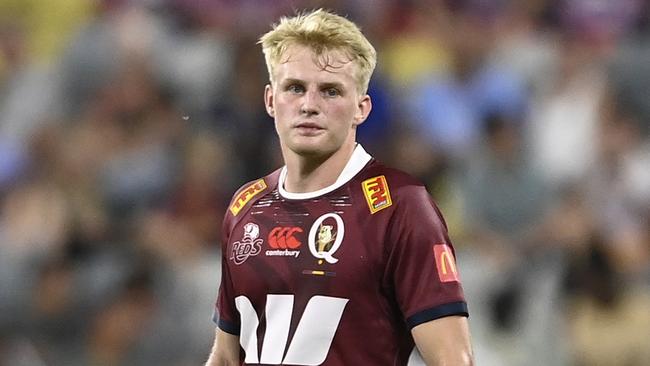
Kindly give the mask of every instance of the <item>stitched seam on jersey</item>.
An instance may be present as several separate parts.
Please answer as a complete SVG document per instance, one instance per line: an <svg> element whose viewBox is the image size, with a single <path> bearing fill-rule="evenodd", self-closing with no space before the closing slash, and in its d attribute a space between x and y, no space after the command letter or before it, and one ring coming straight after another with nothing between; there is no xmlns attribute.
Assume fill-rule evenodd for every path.
<svg viewBox="0 0 650 366"><path fill-rule="evenodd" d="M468 317L469 315L467 305L464 301L459 302L448 303L418 312L407 319L407 324L410 329L420 324L433 320L448 316L457 315Z"/></svg>

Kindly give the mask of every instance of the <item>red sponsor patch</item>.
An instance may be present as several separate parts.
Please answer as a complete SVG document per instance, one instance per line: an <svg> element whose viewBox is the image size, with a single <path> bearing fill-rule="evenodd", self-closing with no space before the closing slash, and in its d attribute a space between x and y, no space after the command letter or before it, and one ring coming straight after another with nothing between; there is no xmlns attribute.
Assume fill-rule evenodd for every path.
<svg viewBox="0 0 650 366"><path fill-rule="evenodd" d="M455 259L450 247L445 244L435 244L433 248L436 264L437 269L441 282L459 282Z"/></svg>
<svg viewBox="0 0 650 366"><path fill-rule="evenodd" d="M303 229L299 227L276 227L268 234L268 242L271 248L276 249L295 249L301 246L303 244L294 236L298 233L302 233Z"/></svg>
<svg viewBox="0 0 650 366"><path fill-rule="evenodd" d="M372 214L377 212L392 205L390 193L386 179L384 175L379 176L368 179L362 182L362 188L370 210Z"/></svg>
<svg viewBox="0 0 650 366"><path fill-rule="evenodd" d="M235 217L239 212L254 196L263 191L267 187L265 181L261 179L256 181L240 192L230 207L230 211Z"/></svg>

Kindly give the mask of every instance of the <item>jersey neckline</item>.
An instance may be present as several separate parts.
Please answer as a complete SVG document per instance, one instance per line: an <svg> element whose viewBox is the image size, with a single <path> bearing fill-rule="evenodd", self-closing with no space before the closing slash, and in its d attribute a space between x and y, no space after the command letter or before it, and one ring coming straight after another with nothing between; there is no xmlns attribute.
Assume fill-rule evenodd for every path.
<svg viewBox="0 0 650 366"><path fill-rule="evenodd" d="M322 196L335 190L342 186L351 180L355 175L361 171L372 158L359 143L357 144L350 158L336 181L331 185L316 191L311 192L297 193L287 192L284 188L284 183L286 179L287 171L286 165L282 167L279 177L278 184L278 191L283 198L295 200L310 199Z"/></svg>

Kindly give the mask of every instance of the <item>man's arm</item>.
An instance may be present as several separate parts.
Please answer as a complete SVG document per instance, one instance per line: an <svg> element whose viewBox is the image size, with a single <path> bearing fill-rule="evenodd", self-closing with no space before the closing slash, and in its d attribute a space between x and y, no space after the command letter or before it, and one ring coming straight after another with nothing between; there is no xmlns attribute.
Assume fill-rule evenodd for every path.
<svg viewBox="0 0 650 366"><path fill-rule="evenodd" d="M412 330L412 334L418 349L427 366L469 366L474 365L470 339L468 322L466 317L458 316L448 316L417 325Z"/></svg>
<svg viewBox="0 0 650 366"><path fill-rule="evenodd" d="M218 328L216 330L214 343L208 360L204 366L240 366L239 354L240 350L239 341L239 337L225 332Z"/></svg>

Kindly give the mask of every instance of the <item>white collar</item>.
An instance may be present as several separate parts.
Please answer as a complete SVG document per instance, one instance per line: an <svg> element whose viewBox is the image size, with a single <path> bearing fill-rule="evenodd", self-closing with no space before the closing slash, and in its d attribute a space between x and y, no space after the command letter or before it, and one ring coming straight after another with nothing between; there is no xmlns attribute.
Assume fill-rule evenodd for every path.
<svg viewBox="0 0 650 366"><path fill-rule="evenodd" d="M372 158L359 143L357 144L352 155L336 181L331 185L313 192L295 193L287 192L284 188L284 183L286 179L287 171L286 164L281 170L278 183L278 189L281 196L288 199L309 199L318 197L333 191L340 187L352 179Z"/></svg>

